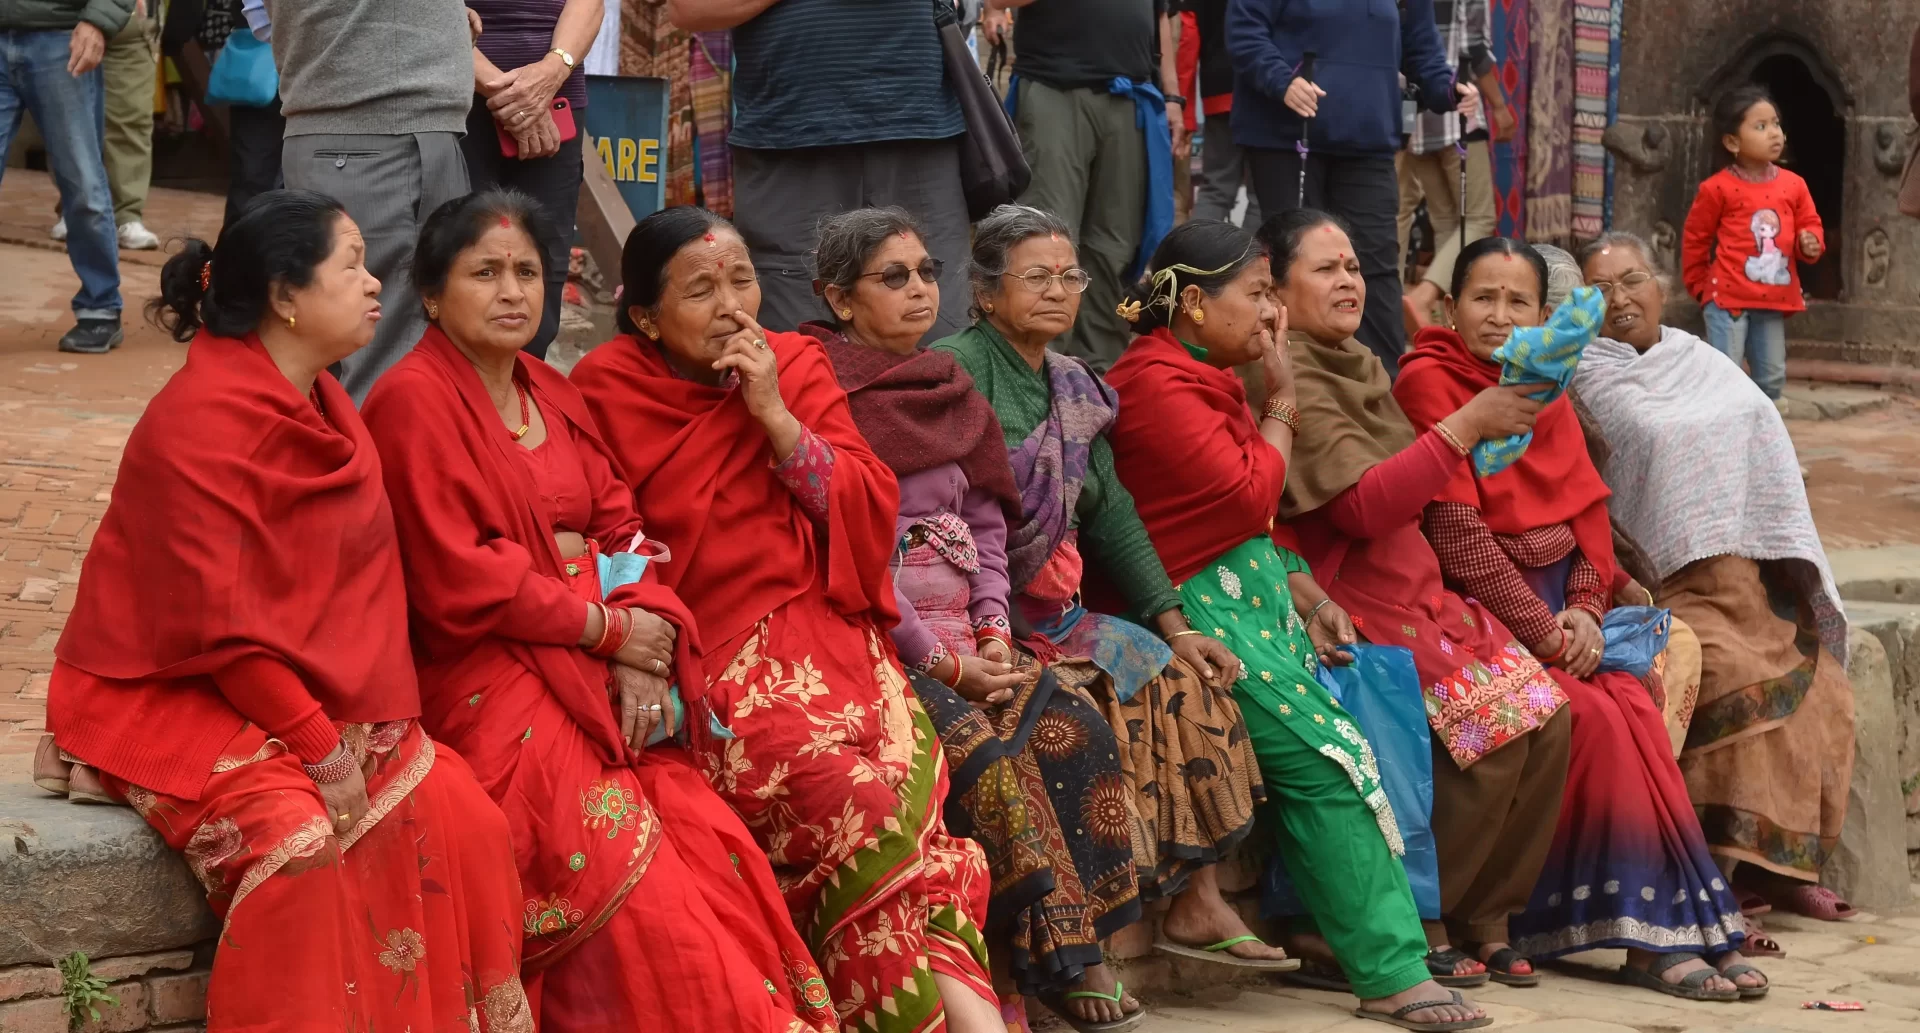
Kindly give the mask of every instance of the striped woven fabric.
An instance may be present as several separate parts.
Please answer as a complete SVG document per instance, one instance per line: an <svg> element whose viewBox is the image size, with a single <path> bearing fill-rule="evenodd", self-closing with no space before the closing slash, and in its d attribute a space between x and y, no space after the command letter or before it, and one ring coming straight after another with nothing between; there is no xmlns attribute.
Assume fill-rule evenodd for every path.
<svg viewBox="0 0 1920 1033"><path fill-rule="evenodd" d="M1572 232L1577 241L1596 238L1604 229L1606 190L1606 154L1601 140L1607 124L1612 79L1610 65L1614 19L1612 0L1574 0L1575 81L1573 143Z"/></svg>

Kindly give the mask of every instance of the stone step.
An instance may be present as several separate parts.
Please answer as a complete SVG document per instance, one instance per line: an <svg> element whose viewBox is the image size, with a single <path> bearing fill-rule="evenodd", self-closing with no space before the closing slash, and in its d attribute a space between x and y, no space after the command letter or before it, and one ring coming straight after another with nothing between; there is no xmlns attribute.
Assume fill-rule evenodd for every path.
<svg viewBox="0 0 1920 1033"><path fill-rule="evenodd" d="M1784 390L1781 409L1785 418L1799 420L1836 420L1885 408L1892 403L1892 396L1883 391L1863 387L1815 382L1788 383Z"/></svg>
<svg viewBox="0 0 1920 1033"><path fill-rule="evenodd" d="M1920 605L1920 545L1902 544L1870 548L1828 551L1829 564L1842 599L1850 602L1870 602Z"/></svg>

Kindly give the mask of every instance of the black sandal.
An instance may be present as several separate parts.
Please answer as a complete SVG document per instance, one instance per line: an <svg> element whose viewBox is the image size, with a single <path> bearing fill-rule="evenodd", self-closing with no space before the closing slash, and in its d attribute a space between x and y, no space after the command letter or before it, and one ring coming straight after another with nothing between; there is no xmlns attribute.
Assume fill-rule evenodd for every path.
<svg viewBox="0 0 1920 1033"><path fill-rule="evenodd" d="M1429 951L1425 957L1426 965L1433 980L1440 985L1451 988L1468 988L1481 986L1489 981L1489 975L1483 963L1452 946L1445 948L1436 948ZM1482 963L1483 971L1475 974L1456 974L1456 969L1460 962Z"/></svg>

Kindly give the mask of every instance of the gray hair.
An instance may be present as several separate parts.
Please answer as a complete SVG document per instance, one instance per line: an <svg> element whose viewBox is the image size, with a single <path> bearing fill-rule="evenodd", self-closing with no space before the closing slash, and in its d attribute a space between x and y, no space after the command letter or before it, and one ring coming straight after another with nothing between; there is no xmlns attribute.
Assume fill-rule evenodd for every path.
<svg viewBox="0 0 1920 1033"><path fill-rule="evenodd" d="M1072 232L1064 220L1050 212L1027 205L1007 204L996 208L975 225L969 275L975 296L990 295L998 291L1001 277L1007 272L1008 255L1012 249L1025 241L1041 235L1055 235L1072 240Z"/></svg>
<svg viewBox="0 0 1920 1033"><path fill-rule="evenodd" d="M1566 250L1550 244L1537 243L1532 245L1545 261L1549 272L1544 299L1546 306L1554 308L1565 302L1575 288L1583 285L1584 279L1580 263Z"/></svg>
<svg viewBox="0 0 1920 1033"><path fill-rule="evenodd" d="M1671 291L1671 279L1669 271L1660 260L1655 249L1641 236L1628 231L1615 230L1602 233L1599 237L1582 247L1578 253L1578 259L1581 269L1596 256L1615 247L1631 247L1638 253L1664 292Z"/></svg>
<svg viewBox="0 0 1920 1033"><path fill-rule="evenodd" d="M917 220L902 207L888 206L855 209L821 219L818 230L818 242L815 254L815 291L824 298L824 288L831 285L850 292L856 284L867 262L886 240L898 234L912 233L924 242L925 237Z"/></svg>

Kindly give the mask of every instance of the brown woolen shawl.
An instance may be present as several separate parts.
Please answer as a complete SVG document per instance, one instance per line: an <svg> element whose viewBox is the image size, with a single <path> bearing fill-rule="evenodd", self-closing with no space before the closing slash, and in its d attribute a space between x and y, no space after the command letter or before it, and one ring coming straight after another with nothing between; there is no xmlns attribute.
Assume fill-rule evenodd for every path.
<svg viewBox="0 0 1920 1033"><path fill-rule="evenodd" d="M1294 369L1296 397L1302 432L1296 436L1280 513L1287 520L1318 509L1360 480L1367 470L1410 446L1416 438L1412 425L1393 396L1392 383L1378 357L1352 337L1335 345L1324 344L1301 332L1289 332L1288 345Z"/></svg>

